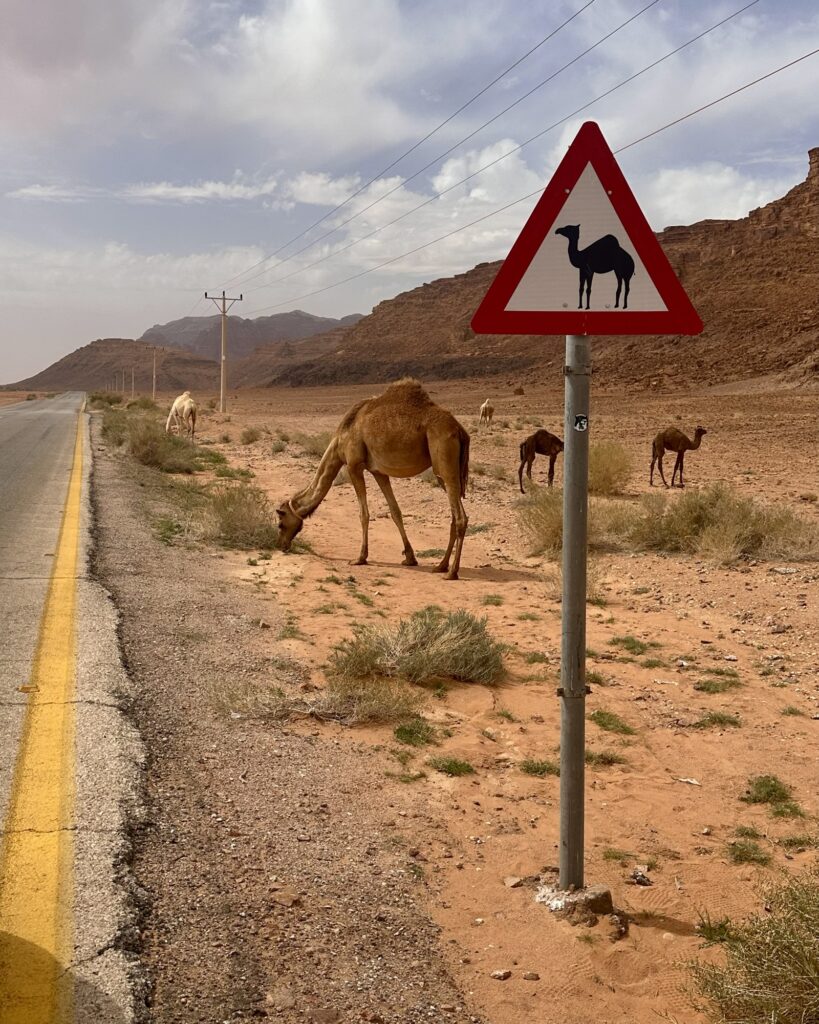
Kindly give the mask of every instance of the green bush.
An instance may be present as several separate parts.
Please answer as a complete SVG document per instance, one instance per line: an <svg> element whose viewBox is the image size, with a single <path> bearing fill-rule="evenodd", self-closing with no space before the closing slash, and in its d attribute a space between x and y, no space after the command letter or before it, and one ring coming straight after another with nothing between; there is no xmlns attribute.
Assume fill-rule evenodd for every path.
<svg viewBox="0 0 819 1024"><path fill-rule="evenodd" d="M128 420L128 431L129 449L132 456L144 465L157 468L167 473L193 473L200 468L195 447L189 442L180 437L166 433L162 425L154 419L139 416Z"/></svg>
<svg viewBox="0 0 819 1024"><path fill-rule="evenodd" d="M427 607L402 620L396 626L378 625L357 626L353 638L342 641L331 652L329 659L330 671L338 678L401 677L415 683L421 683L440 678L449 678L465 682L495 683L503 676L503 645L492 638L486 627L486 620L477 618L464 610L446 613L437 608Z"/></svg>
<svg viewBox="0 0 819 1024"><path fill-rule="evenodd" d="M690 967L698 999L696 1005L716 1024L813 1024L819 1020L819 970L817 966L817 937L819 933L819 867L815 866L802 875L784 878L765 892L765 912L738 924L733 922L722 942L725 959L715 963L691 963Z"/></svg>
<svg viewBox="0 0 819 1024"><path fill-rule="evenodd" d="M474 774L474 768L469 762L449 757L436 757L429 760L429 765L436 770L444 774L454 777L462 776L470 774Z"/></svg>
<svg viewBox="0 0 819 1024"><path fill-rule="evenodd" d="M235 486L223 486L214 492L211 501L212 530L211 536L226 546L243 550L274 548L279 530L273 522L271 505L264 491L257 487L242 483Z"/></svg>
<svg viewBox="0 0 819 1024"><path fill-rule="evenodd" d="M589 720L593 722L600 728L606 731L612 732L624 735L632 735L636 733L635 729L629 725L615 713L601 709L597 709L589 714Z"/></svg>
<svg viewBox="0 0 819 1024"><path fill-rule="evenodd" d="M153 411L158 411L158 406L156 402L146 396L142 396L127 403L126 408L130 410Z"/></svg>
<svg viewBox="0 0 819 1024"><path fill-rule="evenodd" d="M527 774L539 777L544 777L548 775L556 776L560 776L560 768L557 763L547 760L527 760L521 762L520 767L523 772Z"/></svg>
<svg viewBox="0 0 819 1024"><path fill-rule="evenodd" d="M243 445L248 445L258 441L261 436L261 432L255 427L247 427L242 430L240 437L240 443Z"/></svg>

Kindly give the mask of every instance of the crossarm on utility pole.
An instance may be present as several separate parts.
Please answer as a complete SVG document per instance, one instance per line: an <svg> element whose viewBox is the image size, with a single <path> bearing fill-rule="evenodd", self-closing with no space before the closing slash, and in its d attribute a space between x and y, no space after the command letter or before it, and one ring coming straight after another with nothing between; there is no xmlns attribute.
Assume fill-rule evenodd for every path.
<svg viewBox="0 0 819 1024"><path fill-rule="evenodd" d="M221 349L220 372L220 413L226 413L227 374L227 313L234 303L243 299L243 295L231 298L227 297L223 289L221 296L211 296L205 291L205 298L213 301L221 313Z"/></svg>

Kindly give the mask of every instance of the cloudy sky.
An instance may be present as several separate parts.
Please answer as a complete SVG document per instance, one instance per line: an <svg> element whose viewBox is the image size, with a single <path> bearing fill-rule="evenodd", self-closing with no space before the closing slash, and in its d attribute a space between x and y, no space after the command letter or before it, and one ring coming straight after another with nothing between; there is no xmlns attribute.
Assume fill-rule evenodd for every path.
<svg viewBox="0 0 819 1024"><path fill-rule="evenodd" d="M614 150L819 46L819 8L814 0L763 0L596 103L594 99L743 7L748 0L473 0L94 0L5 0L0 50L0 295L5 313L0 349L0 382L19 379L98 336L136 337L155 322L213 312L200 296L205 288L244 292L240 316L302 308L324 316L363 312L403 289L504 256L536 200L530 199L378 270L374 268L541 188L583 119L597 119ZM808 148L819 145L819 54L622 154L620 163L655 228L710 217L737 217L778 196L806 177ZM443 121L570 17L566 25L436 132Z"/></svg>

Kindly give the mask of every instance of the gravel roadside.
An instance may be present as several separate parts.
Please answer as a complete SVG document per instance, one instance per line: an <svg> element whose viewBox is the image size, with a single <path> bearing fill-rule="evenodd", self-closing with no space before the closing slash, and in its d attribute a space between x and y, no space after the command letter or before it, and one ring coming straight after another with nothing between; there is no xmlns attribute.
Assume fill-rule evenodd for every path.
<svg viewBox="0 0 819 1024"><path fill-rule="evenodd" d="M412 861L412 804L386 789L371 749L337 728L285 727L231 719L218 710L211 694L226 679L259 682L271 679L278 611L255 592L228 583L212 553L162 545L150 528L148 512L162 500L155 478L101 446L95 422L96 573L121 611L121 644L135 695L131 711L146 748L145 819L134 827L133 873L142 896L141 953L149 985L143 1019L158 1024L216 1024L263 1018L321 1024L363 1020L376 1024L477 1021L446 970L438 929L422 909L426 890Z"/></svg>

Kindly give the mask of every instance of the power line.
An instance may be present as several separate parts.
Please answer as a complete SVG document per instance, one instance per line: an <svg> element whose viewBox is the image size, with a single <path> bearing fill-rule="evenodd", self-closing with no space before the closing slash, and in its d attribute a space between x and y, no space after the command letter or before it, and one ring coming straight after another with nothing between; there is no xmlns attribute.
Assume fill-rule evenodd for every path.
<svg viewBox="0 0 819 1024"><path fill-rule="evenodd" d="M761 0L751 0L746 5L677 47L550 125L523 142L444 189L434 194L404 213L353 241L288 274L264 283L258 287L266 288L291 279L349 250L360 243L371 238L464 184L481 173L502 161L566 122L588 108L636 79L738 16L757 4Z"/></svg>
<svg viewBox="0 0 819 1024"><path fill-rule="evenodd" d="M592 5L597 0L587 0L587 2L476 93L434 128L343 200L343 201L270 254L266 255L246 270L228 279L224 285L232 283L274 257L345 206L449 123L507 75Z"/></svg>
<svg viewBox="0 0 819 1024"><path fill-rule="evenodd" d="M542 193L545 185L497 209L395 257L388 259L377 265L326 286L287 300L250 311L248 315L252 315L272 309L279 308L328 291L374 272L417 253L435 244L478 224ZM818 47L717 98L614 150L618 154L729 99L785 70L786 70L819 53Z"/></svg>
<svg viewBox="0 0 819 1024"><path fill-rule="evenodd" d="M542 80L513 102L440 154L358 211L306 245L278 261L271 269L275 269L316 245L382 202L409 182L415 179L518 105L577 63L594 50L660 2L660 0L650 0L647 4L558 69ZM247 271L237 276L243 279L243 286L268 272L267 268L260 270L251 277L244 278L245 274L271 259L291 243L286 243L275 252L265 257ZM331 211L310 227L322 222L335 211Z"/></svg>

